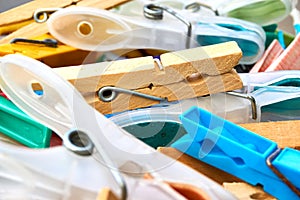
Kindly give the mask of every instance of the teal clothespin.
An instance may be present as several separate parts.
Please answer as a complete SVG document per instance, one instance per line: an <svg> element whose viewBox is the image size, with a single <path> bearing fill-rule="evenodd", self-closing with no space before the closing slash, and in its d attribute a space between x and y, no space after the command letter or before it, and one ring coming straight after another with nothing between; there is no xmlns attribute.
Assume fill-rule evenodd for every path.
<svg viewBox="0 0 300 200"><path fill-rule="evenodd" d="M175 142L172 146L192 156L218 168L236 176L253 185L262 185L264 190L280 200L300 199L300 151L291 148L279 149L276 143L239 126L229 121L225 120L202 109L193 107L181 115L180 119L188 134Z"/></svg>
<svg viewBox="0 0 300 200"><path fill-rule="evenodd" d="M277 30L277 24L271 24L273 25L265 26L263 28L266 34L266 40L265 44L266 50L270 44L271 44L274 39L281 40L280 44L285 47L287 46L294 40L295 36L286 32L283 31L282 30L280 34L280 30Z"/></svg>
<svg viewBox="0 0 300 200"><path fill-rule="evenodd" d="M42 148L49 147L50 143L50 139L53 132L48 128L42 125L35 121L27 115L9 100L1 96L0 97L0 132L25 145L29 147L36 148Z"/></svg>

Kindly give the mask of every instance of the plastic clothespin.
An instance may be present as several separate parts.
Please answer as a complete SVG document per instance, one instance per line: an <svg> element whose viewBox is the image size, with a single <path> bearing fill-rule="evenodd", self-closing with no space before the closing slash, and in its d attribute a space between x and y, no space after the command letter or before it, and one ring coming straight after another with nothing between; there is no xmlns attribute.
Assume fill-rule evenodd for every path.
<svg viewBox="0 0 300 200"><path fill-rule="evenodd" d="M64 146L39 150L21 149L14 146L0 145L0 155L6 155L1 163L13 164L15 170L9 169L9 177L5 172L5 178L10 181L9 187L4 188L5 193L16 199L27 196L43 199L94 199L101 188L108 187L121 199L183 199L174 197L174 190L170 191L157 181L149 181L140 177L146 173L157 174L160 181L172 181L190 184L203 191L210 199L218 199L222 198L231 199L236 199L215 183L180 163L168 157L161 154L154 149L146 145L119 127L88 104L78 91L67 81L61 77L46 65L36 60L20 55L8 55L1 58L0 71L1 79L0 83L3 90L13 102L30 115L56 132L63 140ZM26 87L36 81L43 87L43 98L36 98L31 87ZM12 186L18 180L18 192Z"/></svg>
<svg viewBox="0 0 300 200"><path fill-rule="evenodd" d="M50 2L46 2L32 1L6 11L0 14L1 21L0 24L0 35L2 35L13 32L13 34L10 34L0 39L1 44L7 43L14 38L19 37L34 38L40 35L48 33L48 29L45 25L34 22L32 18L36 15L35 18L38 18L40 22L40 20L46 20L51 13L58 9L70 6L75 6L77 5L89 7L94 7L105 9L109 9L118 5L124 3L124 0L118 0L109 2L97 1L98 0L93 1L79 0L81 1L63 0L65 1ZM15 15L16 12L19 15ZM39 17L42 16L42 18Z"/></svg>
<svg viewBox="0 0 300 200"><path fill-rule="evenodd" d="M241 57L241 50L235 42L228 42L219 44L208 46L161 54L159 59L155 59L151 56L145 57L107 62L60 68L56 68L55 71L67 80L71 82L76 82L75 87L81 92L86 94L85 96L90 103L95 103L96 107L101 113L106 114L114 113L132 109L146 107L166 101L174 101L227 91L229 91L241 88L241 83L239 77L233 68L238 62ZM95 93L99 94L96 97Z"/></svg>
<svg viewBox="0 0 300 200"><path fill-rule="evenodd" d="M249 0L245 1L231 0L213 0L215 1L201 0L194 1L188 0L175 0L171 2L163 0L154 0L155 3L167 5L172 7L172 8L187 14L190 13L204 15L218 15L227 17L231 17L253 22L260 25L265 25L274 24L279 22L287 16L291 11L294 5L292 0ZM132 7L136 6L138 8L138 3L130 3L128 6L124 6L124 9L119 12L129 15L133 14L137 15L138 11ZM138 0L139 3L148 3L148 0Z"/></svg>
<svg viewBox="0 0 300 200"><path fill-rule="evenodd" d="M244 73L238 74L242 80L244 89L228 93L228 94L239 97L242 97L246 99L251 100L250 104L252 108L252 118L254 113L257 121L263 121L294 120L300 119L300 115L298 109L299 105L300 87L299 89L300 74L298 70L285 70L281 71L270 72L250 73ZM248 106L249 103L246 102Z"/></svg>
<svg viewBox="0 0 300 200"><path fill-rule="evenodd" d="M175 142L172 146L192 156L218 168L236 176L253 185L261 185L265 191L279 199L300 199L300 169L299 165L300 161L300 152L294 149L286 148L282 150L278 148L276 143L243 128L233 123L223 119L197 107L193 107L180 116L183 125L188 133L180 139ZM278 177L278 172L286 178Z"/></svg>
<svg viewBox="0 0 300 200"><path fill-rule="evenodd" d="M158 1L153 2L156 4L167 6L171 8L193 24L193 34L196 35L195 40L202 46L214 44L227 41L236 41L243 52L243 57L239 62L243 64L253 64L260 58L264 50L265 34L261 27L256 24L234 18L215 16L215 12L210 7L205 4L210 2L182 1L178 0L171 3L167 1ZM122 15L134 17L143 16L143 6L149 5L149 1L133 1L122 5L117 9L114 10L114 12ZM167 22L172 19L166 17L163 20Z"/></svg>
<svg viewBox="0 0 300 200"><path fill-rule="evenodd" d="M290 14L293 20L294 30L295 28L295 33L297 36L300 32L300 12L297 8L296 6L291 12ZM296 0L295 2L295 6L298 2L296 4Z"/></svg>
<svg viewBox="0 0 300 200"><path fill-rule="evenodd" d="M299 45L300 40L299 31L299 24L300 16L299 11L295 7L291 13L291 14L294 20L294 24L296 36L295 38L284 51L280 50L276 53L274 58L271 58L272 62L271 63L267 63L267 61L264 65L266 66L261 67L264 69L259 69L260 67L261 62L265 61L263 60L258 62L258 66L255 66L253 72L258 71L264 71L269 72L267 71L288 70L295 70L299 69L299 62L300 62L298 58L300 54ZM268 54L271 50L270 51L266 51L266 55L263 57L271 57L275 55ZM281 41L280 43L282 46L284 42ZM270 48L271 48L275 46L271 46ZM283 45L283 49L285 48Z"/></svg>
<svg viewBox="0 0 300 200"><path fill-rule="evenodd" d="M180 13L166 6L153 4L144 5L144 14L131 16L120 15L116 13L98 9L89 9L82 7L68 8L58 11L51 16L47 22L51 34L60 41L73 47L80 49L92 51L112 51L118 49L162 49L170 51L174 51L194 47L201 45L210 45L230 41L236 41L242 49L243 53L243 57L240 62L246 64L251 64L257 61L261 56L264 50L265 36L264 32L261 27L256 24L241 20L215 16L207 17L197 14L193 15L188 13ZM75 20L79 16L88 16L93 19L93 23L85 20ZM174 16L163 19L163 12L167 12ZM105 28L101 28L96 24L106 24ZM61 21L69 21L62 25Z"/></svg>
<svg viewBox="0 0 300 200"><path fill-rule="evenodd" d="M8 136L22 144L23 144L29 147L36 148L42 148L49 147L50 143L50 140L52 133L50 129L39 123L34 120L22 111L10 101L0 95L0 132Z"/></svg>
<svg viewBox="0 0 300 200"><path fill-rule="evenodd" d="M250 0L246 1L230 0L220 0L218 1L214 1L210 2L212 8L216 8L215 9L219 15L224 16L237 18L253 22L258 24L264 26L272 24L275 24L279 22L289 15L292 10L294 5L293 1L283 0ZM200 0L200 2L207 2L204 0Z"/></svg>
<svg viewBox="0 0 300 200"><path fill-rule="evenodd" d="M263 56L252 68L249 73L264 72L278 57L284 50L284 48L280 45L279 41L275 39L269 46L267 50L265 52Z"/></svg>

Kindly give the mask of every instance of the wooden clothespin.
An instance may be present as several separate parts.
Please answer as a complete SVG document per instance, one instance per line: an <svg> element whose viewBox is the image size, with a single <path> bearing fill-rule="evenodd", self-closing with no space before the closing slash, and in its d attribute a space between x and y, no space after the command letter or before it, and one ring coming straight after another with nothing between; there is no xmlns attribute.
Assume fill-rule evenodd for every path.
<svg viewBox="0 0 300 200"><path fill-rule="evenodd" d="M157 62L151 56L131 59L85 65L71 67L55 68L56 72L69 81L82 93L86 100L102 113L107 114L149 106L160 103L161 100L174 101L189 98L197 97L210 94L238 89L242 87L242 83L238 74L232 68L238 64L239 60L242 56L241 50L235 42L228 42L219 44L169 53L162 54ZM152 96L149 98L144 96L146 95Z"/></svg>
<svg viewBox="0 0 300 200"><path fill-rule="evenodd" d="M108 188L106 187L102 189L99 193L97 197L97 200L118 200L120 199L116 197L116 195Z"/></svg>
<svg viewBox="0 0 300 200"><path fill-rule="evenodd" d="M33 14L36 9L43 8L51 8L53 7L58 8L62 8L68 6L77 1L78 0L54 0L50 1L38 0L34 0L36 1L31 1L17 7L4 12L0 14L1 21L0 22L0 35L10 33L16 30L33 22Z"/></svg>
<svg viewBox="0 0 300 200"><path fill-rule="evenodd" d="M48 33L47 23L37 23L32 20L33 14L36 9L41 8L50 8L48 7L62 8L70 6L83 6L92 7L96 8L109 9L123 3L127 2L128 0L95 0L58 0L52 1L37 0L33 1L0 14L1 21L0 24L0 35L7 33L12 33L5 37L0 40L0 44L4 44L9 43L12 39L21 37L30 39Z"/></svg>
<svg viewBox="0 0 300 200"><path fill-rule="evenodd" d="M57 42L57 45L53 46L42 44L37 44L31 43L29 39L28 42L20 42L5 44L0 45L0 56L4 56L8 54L13 54L17 53L39 60L48 65L52 67L58 67L72 65L77 65L81 64L90 52L89 51L79 50L70 46L62 44L55 40L52 36L48 34L43 35L39 36L32 39L34 41L43 41L47 40L52 39L51 41Z"/></svg>

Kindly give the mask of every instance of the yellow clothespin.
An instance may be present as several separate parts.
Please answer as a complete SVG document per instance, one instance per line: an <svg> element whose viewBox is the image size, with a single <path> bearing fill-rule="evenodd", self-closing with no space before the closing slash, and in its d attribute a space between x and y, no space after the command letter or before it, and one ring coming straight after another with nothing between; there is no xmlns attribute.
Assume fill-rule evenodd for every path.
<svg viewBox="0 0 300 200"><path fill-rule="evenodd" d="M16 38L10 42L12 43L0 45L0 57L9 54L13 54L18 53L41 61L52 67L66 66L71 65L80 65L89 53L89 51L78 50L78 49L62 44L56 41L52 36L48 34L42 35L29 40L21 38ZM47 43L43 43L43 41L50 41L48 46Z"/></svg>
<svg viewBox="0 0 300 200"><path fill-rule="evenodd" d="M233 67L237 65L242 55L241 50L235 42L228 42L219 44L174 52L161 54L159 59L154 59L152 56L91 64L70 67L56 68L56 72L69 81L82 93L86 100L102 113L105 114L145 107L160 103L162 101L173 101L207 95L210 94L238 89L242 87L242 82Z"/></svg>

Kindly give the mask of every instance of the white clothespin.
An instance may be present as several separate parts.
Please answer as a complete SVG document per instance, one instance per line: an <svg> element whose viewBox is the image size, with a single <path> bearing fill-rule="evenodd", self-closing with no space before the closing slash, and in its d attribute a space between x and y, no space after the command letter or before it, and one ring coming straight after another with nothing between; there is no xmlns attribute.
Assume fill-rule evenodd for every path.
<svg viewBox="0 0 300 200"><path fill-rule="evenodd" d="M0 82L1 88L14 103L33 118L49 127L62 137L65 147L59 147L42 150L21 149L6 145L0 146L0 153L7 156L28 171L19 171L23 177L30 177L31 182L25 184L29 196L46 199L83 199L93 199L101 188L109 186L120 199L174 199L172 195L159 187L154 187L152 183L144 184L145 180L137 177L146 173L155 171L164 180L190 184L204 191L207 196L212 199L234 199L234 197L214 182L180 163L157 152L120 128L93 108L88 105L78 91L68 82L63 79L47 66L33 59L21 55L14 54L5 56L0 59ZM33 82L40 84L43 94L39 96L34 93L32 87ZM18 180L20 175L11 172L12 176L6 177L11 181ZM152 195L141 195L149 192L153 191Z"/></svg>

